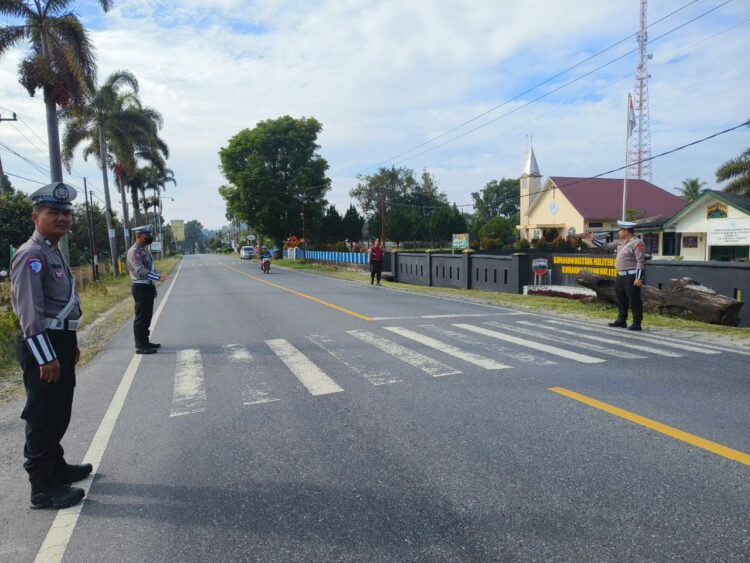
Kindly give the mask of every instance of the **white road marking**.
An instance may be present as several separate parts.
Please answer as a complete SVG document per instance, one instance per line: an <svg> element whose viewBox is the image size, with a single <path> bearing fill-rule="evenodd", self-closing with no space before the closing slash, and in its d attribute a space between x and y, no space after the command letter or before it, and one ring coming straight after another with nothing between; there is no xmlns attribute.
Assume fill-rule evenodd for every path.
<svg viewBox="0 0 750 563"><path fill-rule="evenodd" d="M428 357L385 338L377 336L369 331L361 330L352 330L347 333L365 342L374 346L384 352L389 354L410 365L421 370L434 377L439 377L451 375L460 374L461 372L443 363Z"/></svg>
<svg viewBox="0 0 750 563"><path fill-rule="evenodd" d="M261 370L257 363L253 362L253 358L250 352L241 344L231 344L223 346L227 354L229 361L237 365L244 373L245 385L242 392L242 401L245 406L279 401L281 399L273 397L269 385L263 380Z"/></svg>
<svg viewBox="0 0 750 563"><path fill-rule="evenodd" d="M675 358L684 356L682 354L663 350L649 346L634 344L620 339L608 338L600 336L595 336L588 333L583 333L561 329L556 329L557 333L565 334L581 338L614 345L621 347L666 357L670 357Z"/></svg>
<svg viewBox="0 0 750 563"><path fill-rule="evenodd" d="M485 317L503 315L508 315L503 313L468 313L464 314L439 314L429 315L407 316L374 317L370 320L377 321L405 320L414 319L434 319L455 318L478 317Z"/></svg>
<svg viewBox="0 0 750 563"><path fill-rule="evenodd" d="M345 344L331 337L323 335L310 335L307 338L319 346L335 358L363 377L373 385L384 385L402 382L402 380L396 378L388 371L380 367L371 365L378 360L367 362L363 357L355 348L345 346Z"/></svg>
<svg viewBox="0 0 750 563"><path fill-rule="evenodd" d="M485 369L490 370L496 370L507 369L511 367L486 357L473 353L443 342L428 336L400 327L382 327L385 329L401 336L415 341L419 343Z"/></svg>
<svg viewBox="0 0 750 563"><path fill-rule="evenodd" d="M253 360L252 356L246 348L240 344L229 344L223 346L227 354L230 361L237 362L248 362Z"/></svg>
<svg viewBox="0 0 750 563"><path fill-rule="evenodd" d="M616 333L623 337L631 340L644 341L654 345L657 341L667 347L704 354L720 354L723 350L714 349L706 345L695 343L680 343L670 339L656 335L649 334L645 335L632 332L626 332L620 328L606 327L587 325L583 323L574 322L569 324L565 321L551 320L546 320L547 323L566 326L575 325L583 330L601 333L601 329L604 328L609 332Z"/></svg>
<svg viewBox="0 0 750 563"><path fill-rule="evenodd" d="M511 356L513 360L517 360L536 365L556 365L555 361L550 360L508 348L505 348L494 342L490 343L477 339L471 335L439 325L419 325L420 327L469 345L476 346L495 354L499 353L504 355Z"/></svg>
<svg viewBox="0 0 750 563"><path fill-rule="evenodd" d="M308 390L313 395L322 395L340 392L345 390L327 375L316 365L285 339L266 340L266 343L279 358L292 372Z"/></svg>
<svg viewBox="0 0 750 563"><path fill-rule="evenodd" d="M92 473L84 481L76 483L76 487L83 488L87 496L94 479L135 376L144 356L140 355L134 355L126 369L115 393L84 457L82 463L91 463L93 467ZM78 505L58 511L52 524L35 558L35 563L57 563L61 562L76 526L79 516L86 501L85 497ZM152 327L155 327L175 285L183 264L182 260L173 279L152 320Z"/></svg>
<svg viewBox="0 0 750 563"><path fill-rule="evenodd" d="M566 338L558 335L558 331L553 333L545 332L544 335L545 339L556 342L597 352L603 354L626 359L644 359L646 356L620 350L596 344L579 339ZM521 321L518 323L532 327L536 327L536 330L526 329L511 325L503 325L504 329L532 336L539 336L539 324L529 321Z"/></svg>
<svg viewBox="0 0 750 563"><path fill-rule="evenodd" d="M196 349L178 350L176 357L176 367L172 406L170 417L174 417L202 412L206 410L206 393L202 360L200 351Z"/></svg>
<svg viewBox="0 0 750 563"><path fill-rule="evenodd" d="M592 364L605 362L606 360L551 346L499 332L473 325L465 324L454 324L453 326L472 332L530 348L583 363Z"/></svg>

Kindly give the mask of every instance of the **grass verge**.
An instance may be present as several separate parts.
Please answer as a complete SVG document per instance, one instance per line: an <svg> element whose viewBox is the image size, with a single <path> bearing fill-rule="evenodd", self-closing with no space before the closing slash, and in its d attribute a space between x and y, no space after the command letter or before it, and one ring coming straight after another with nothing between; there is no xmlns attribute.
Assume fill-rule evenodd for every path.
<svg viewBox="0 0 750 563"><path fill-rule="evenodd" d="M90 284L78 292L84 314L79 330L79 346L81 350L81 361L79 366L85 365L96 355L123 323L133 315L133 305L130 291L131 284L128 276L103 278L99 284ZM14 348L17 330L15 317L9 307L5 308L0 307L0 403L16 398L23 393L21 372L14 355ZM161 273L170 274L180 260L181 256L172 256L156 263L156 269Z"/></svg>
<svg viewBox="0 0 750 563"><path fill-rule="evenodd" d="M576 300L536 295L523 295L475 290L466 290L421 286L383 281L384 286L404 291L444 296L470 302L476 302L517 309L559 314L588 319L612 320L618 313L614 305L595 303L584 303ZM680 318L645 312L644 317L644 324L649 327L669 329L682 331L686 337L704 335L717 337L727 344L750 345L750 329L709 324ZM300 261L276 260L275 265L301 270L358 283L368 284L370 280L368 272L337 266L305 263Z"/></svg>

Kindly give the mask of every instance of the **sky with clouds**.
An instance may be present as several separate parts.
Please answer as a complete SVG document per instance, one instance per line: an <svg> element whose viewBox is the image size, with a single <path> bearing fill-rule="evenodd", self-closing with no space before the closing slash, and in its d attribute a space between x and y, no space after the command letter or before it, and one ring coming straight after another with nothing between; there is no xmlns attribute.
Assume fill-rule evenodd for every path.
<svg viewBox="0 0 750 563"><path fill-rule="evenodd" d="M397 0L255 0L116 0L112 11L104 15L95 1L80 0L73 5L91 34L96 48L100 79L123 67L139 77L142 101L162 112L177 186L167 186L166 219L197 219L211 229L226 224L224 204L216 189L224 182L218 167L218 151L239 130L252 127L259 121L284 115L316 117L323 125L320 153L329 161L332 186L327 199L343 211L348 205L357 174L375 172L377 165L398 165L432 172L453 203L471 204L471 194L492 179L520 176L529 133L543 175L590 176L623 165L627 94L634 89L637 44L634 37L536 88L542 82L639 30L638 0ZM685 6L649 29L652 152L656 154L749 120L750 1L744 0L651 0L648 18L652 23ZM0 124L0 140L19 153L47 167L42 96L31 99L17 81L17 66L25 51L21 48L0 59L0 115L16 112L24 122ZM744 128L653 162L653 182L669 190L687 177L700 177L714 189L716 167L750 147L750 128ZM5 172L44 182L45 174L0 147ZM73 163L75 184L85 175L100 196L103 181L95 163L78 158ZM433 142L403 153L495 107L500 107ZM12 177L15 186L28 192L38 184Z"/></svg>

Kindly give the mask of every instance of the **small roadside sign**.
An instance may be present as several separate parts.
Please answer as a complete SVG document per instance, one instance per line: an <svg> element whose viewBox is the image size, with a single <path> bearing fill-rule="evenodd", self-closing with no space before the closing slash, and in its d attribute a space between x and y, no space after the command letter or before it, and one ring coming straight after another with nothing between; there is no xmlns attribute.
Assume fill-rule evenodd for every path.
<svg viewBox="0 0 750 563"><path fill-rule="evenodd" d="M456 250L461 250L469 248L469 237L468 233L461 233L457 234L452 234L452 248Z"/></svg>
<svg viewBox="0 0 750 563"><path fill-rule="evenodd" d="M162 250L162 245L161 241L155 241L150 244L151 251L157 252L161 252Z"/></svg>
<svg viewBox="0 0 750 563"><path fill-rule="evenodd" d="M252 234L247 237L247 239L252 242L256 240L256 236Z"/></svg>

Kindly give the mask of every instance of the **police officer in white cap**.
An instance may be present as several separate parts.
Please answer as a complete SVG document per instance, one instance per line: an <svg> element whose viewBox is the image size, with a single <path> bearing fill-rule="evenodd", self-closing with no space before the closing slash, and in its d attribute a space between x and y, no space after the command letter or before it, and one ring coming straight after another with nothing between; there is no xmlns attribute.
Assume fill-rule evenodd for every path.
<svg viewBox="0 0 750 563"><path fill-rule="evenodd" d="M74 279L58 248L59 240L67 234L72 224L72 202L77 195L74 187L61 183L54 183L43 187L28 197L33 204L32 219L36 228L31 238L18 249L11 264L11 300L22 331L16 343L16 355L22 369L27 399L22 417L26 422L24 455L26 459L24 465L31 483L31 508L65 508L78 503L84 496L84 490L70 485L87 477L92 471L92 465L70 465L65 460L61 441L69 425L76 377L75 368L80 356L77 341L76 330L82 313Z"/></svg>
<svg viewBox="0 0 750 563"><path fill-rule="evenodd" d="M619 233L619 240L609 243L599 240L590 232L584 234L583 238L592 242L596 246L604 250L616 250L615 268L617 272L615 287L619 311L618 318L608 326L614 327L627 328L634 331L641 331L643 314L641 292L646 256L644 243L634 235L637 222L623 221L618 221ZM631 325L627 326L628 310L632 308L633 321Z"/></svg>
<svg viewBox="0 0 750 563"><path fill-rule="evenodd" d="M132 229L136 241L127 252L127 267L132 283L131 292L135 302L135 317L133 325L136 353L141 354L155 354L160 345L149 340L154 301L157 294L155 282L168 278L158 274L154 269L154 260L148 248L153 241L153 230L150 224Z"/></svg>

